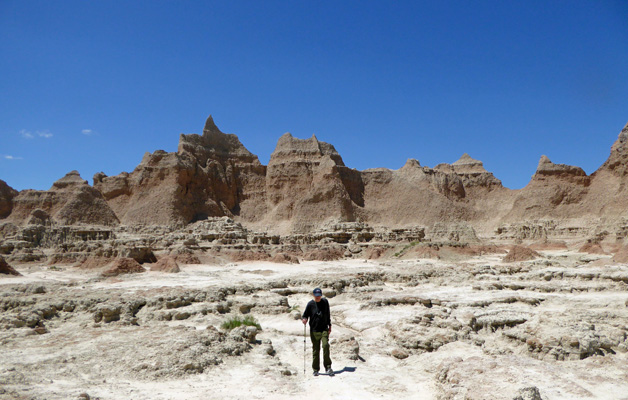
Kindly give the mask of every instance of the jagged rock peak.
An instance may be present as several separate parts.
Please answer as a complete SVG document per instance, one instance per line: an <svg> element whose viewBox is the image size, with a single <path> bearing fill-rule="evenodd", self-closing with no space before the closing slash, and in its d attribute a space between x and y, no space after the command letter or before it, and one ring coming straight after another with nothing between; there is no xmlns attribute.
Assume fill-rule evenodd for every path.
<svg viewBox="0 0 628 400"><path fill-rule="evenodd" d="M618 139L623 143L627 142L628 140L628 123L626 123L626 124L620 133Z"/></svg>
<svg viewBox="0 0 628 400"><path fill-rule="evenodd" d="M546 155L542 155L539 161L535 175L560 175L583 176L587 176L586 172L580 167L572 166L564 164L556 164L551 161Z"/></svg>
<svg viewBox="0 0 628 400"><path fill-rule="evenodd" d="M411 168L421 168L420 162L417 160L412 158L408 158L406 162L402 169Z"/></svg>
<svg viewBox="0 0 628 400"><path fill-rule="evenodd" d="M455 172L460 173L470 173L487 172L483 165L484 164L480 161L472 158L468 153L464 153L459 159L451 165L454 167Z"/></svg>
<svg viewBox="0 0 628 400"><path fill-rule="evenodd" d="M204 165L208 159L218 161L224 164L228 160L247 163L259 164L258 157L245 148L236 135L223 133L215 124L211 114L207 119L204 127L202 136L195 134L181 134L177 152L182 155L187 154L191 155Z"/></svg>
<svg viewBox="0 0 628 400"><path fill-rule="evenodd" d="M542 155L539 161L537 169L541 168L542 165L549 164L553 164L549 158L545 155Z"/></svg>
<svg viewBox="0 0 628 400"><path fill-rule="evenodd" d="M275 149L271 155L271 163L274 161L289 159L298 159L311 160L318 159L324 156L330 157L337 165L344 166L344 162L339 154L336 150L333 145L318 140L315 135L308 139L301 139L293 137L288 131L280 137L278 141Z"/></svg>
<svg viewBox="0 0 628 400"><path fill-rule="evenodd" d="M482 165L484 164L480 161L472 158L468 153L464 153L460 158L460 159L453 163L453 165L468 165L470 164L475 165L477 164Z"/></svg>
<svg viewBox="0 0 628 400"><path fill-rule="evenodd" d="M421 173L423 173L423 169L418 160L412 158L408 158L406 162L398 171L405 174L416 175L417 171L421 171Z"/></svg>
<svg viewBox="0 0 628 400"><path fill-rule="evenodd" d="M608 159L600 168L600 170L607 169L612 171L621 176L628 174L628 122L618 136L618 138L612 146L610 155Z"/></svg>
<svg viewBox="0 0 628 400"><path fill-rule="evenodd" d="M218 127L216 125L213 119L212 115L209 115L205 123L203 131L203 136L209 135L212 133L222 133Z"/></svg>
<svg viewBox="0 0 628 400"><path fill-rule="evenodd" d="M89 184L86 180L82 179L78 171L74 170L66 174L63 178L62 178L53 183L51 190L56 189L62 189L70 186L87 185Z"/></svg>

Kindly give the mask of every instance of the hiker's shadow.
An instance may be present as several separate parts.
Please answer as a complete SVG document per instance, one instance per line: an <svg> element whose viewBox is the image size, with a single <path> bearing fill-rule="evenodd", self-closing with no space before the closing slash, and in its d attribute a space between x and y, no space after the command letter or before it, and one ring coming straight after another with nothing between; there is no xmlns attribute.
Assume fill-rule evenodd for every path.
<svg viewBox="0 0 628 400"><path fill-rule="evenodd" d="M345 366L343 369L338 371L334 371L334 372L336 375L341 374L345 372L356 372L354 371L358 368L356 367L349 367Z"/></svg>

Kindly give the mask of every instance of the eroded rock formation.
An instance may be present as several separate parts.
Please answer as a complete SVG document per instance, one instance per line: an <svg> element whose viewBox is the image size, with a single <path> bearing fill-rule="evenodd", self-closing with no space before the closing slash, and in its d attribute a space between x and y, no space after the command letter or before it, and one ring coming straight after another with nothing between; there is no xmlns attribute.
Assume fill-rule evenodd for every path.
<svg viewBox="0 0 628 400"><path fill-rule="evenodd" d="M131 247L150 252L153 248L179 259L196 260L197 242L220 240L222 244L235 240L247 245L305 246L334 243L345 246L332 252L349 255L388 254L384 247L361 249L359 243L395 241L399 231L407 240L479 245L492 240L507 242L536 241L528 245L579 240L578 247L593 238L614 253L627 237L628 125L622 131L612 148L609 159L590 177L581 168L552 162L545 156L541 157L537 170L527 187L519 190L509 190L477 160L466 154L452 164L440 164L430 169L411 158L398 170L379 168L360 171L347 167L334 147L315 138L299 139L288 133L281 136L267 166L262 165L256 156L246 149L236 135L223 133L209 116L201 134L181 134L177 152L156 151L146 154L134 171L109 177L102 173L95 174L93 188L74 170L58 181L47 191L25 190L18 193L0 180L0 252L17 261L39 260L46 257L40 248L54 248L63 252L59 259L80 261L88 251L98 258L130 257L142 262L152 261L129 253ZM281 248L276 251L263 250L265 259L280 253L297 258L319 249L301 248L297 251ZM242 231L235 235L226 224L218 229L208 228L220 217L226 217L241 225ZM128 241L129 232L139 232L147 228L141 244ZM98 240L82 228L75 230L79 225L96 227ZM252 257L246 248L229 257ZM204 225L194 225L191 232L186 227L199 221L211 221ZM84 236L95 242L71 242Z"/></svg>
<svg viewBox="0 0 628 400"><path fill-rule="evenodd" d="M314 136L306 140L294 138L290 133L285 133L279 140L268 165L266 179L266 195L269 213L266 220L290 224L293 231L310 231L321 223L329 221L355 221L355 208L364 205L363 194L364 186L359 173L346 167L342 159L333 146L325 142L321 142Z"/></svg>
<svg viewBox="0 0 628 400"><path fill-rule="evenodd" d="M4 218L8 216L11 212L13 207L13 199L18 193L18 192L6 184L6 182L0 179L0 218Z"/></svg>
<svg viewBox="0 0 628 400"><path fill-rule="evenodd" d="M37 224L50 220L61 225L74 225L78 224L101 225L109 226L118 224L118 219L99 190L89 185L87 181L83 180L77 171L72 171L54 183L48 191L23 190L12 199L12 210L8 217L7 221L20 225L31 222Z"/></svg>
<svg viewBox="0 0 628 400"><path fill-rule="evenodd" d="M252 154L243 146L235 135L222 133L216 126L211 116L207 120L202 135L190 134L181 136L177 153L170 153L160 150L145 155L141 162L132 173L124 173L109 178L102 173L94 175L94 186L101 191L122 222L126 224L186 224L212 216L226 216L241 215L248 219L254 219L258 216L263 215L264 203L263 193L265 170L256 156Z"/></svg>

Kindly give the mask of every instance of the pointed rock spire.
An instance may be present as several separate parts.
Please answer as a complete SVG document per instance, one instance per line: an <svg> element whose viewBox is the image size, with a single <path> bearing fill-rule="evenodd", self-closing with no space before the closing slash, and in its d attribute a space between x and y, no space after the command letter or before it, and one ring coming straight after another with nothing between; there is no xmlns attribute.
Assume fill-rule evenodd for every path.
<svg viewBox="0 0 628 400"><path fill-rule="evenodd" d="M556 164L551 161L546 155L542 155L539 161L534 177L554 175L559 176L564 176L587 177L586 172L579 167L562 164Z"/></svg>
<svg viewBox="0 0 628 400"><path fill-rule="evenodd" d="M549 158L545 155L542 155L540 159L537 167L537 171L542 169L546 167L545 166L549 165L553 165L553 164Z"/></svg>
<svg viewBox="0 0 628 400"><path fill-rule="evenodd" d="M222 133L218 127L216 125L211 114L210 114L205 123L203 131L203 137L207 134L214 133L218 133L218 132Z"/></svg>
<svg viewBox="0 0 628 400"><path fill-rule="evenodd" d="M621 176L628 175L628 122L618 136L618 138L612 146L610 155L606 162L597 170L609 170Z"/></svg>
<svg viewBox="0 0 628 400"><path fill-rule="evenodd" d="M487 172L483 166L483 163L480 161L472 158L468 153L464 153L460 158L460 159L453 163L452 165L456 173L470 173Z"/></svg>
<svg viewBox="0 0 628 400"><path fill-rule="evenodd" d="M460 159L453 163L453 165L465 165L474 164L472 165L478 164L482 165L482 162L478 160L472 158L468 153L464 153L460 158Z"/></svg>
<svg viewBox="0 0 628 400"><path fill-rule="evenodd" d="M408 158L403 168L420 168L421 166L419 161L413 158Z"/></svg>
<svg viewBox="0 0 628 400"><path fill-rule="evenodd" d="M54 189L62 189L71 186L84 185L88 185L88 182L86 180L82 179L78 171L74 170L66 174L63 178L62 178L53 183L51 190Z"/></svg>
<svg viewBox="0 0 628 400"><path fill-rule="evenodd" d="M240 162L248 163L259 164L258 158L246 149L235 134L227 134L222 132L216 125L211 114L210 114L205 123L202 136L195 134L181 134L177 153L182 154L186 153L193 156L201 165L205 165L208 159L224 162L229 159L236 159Z"/></svg>

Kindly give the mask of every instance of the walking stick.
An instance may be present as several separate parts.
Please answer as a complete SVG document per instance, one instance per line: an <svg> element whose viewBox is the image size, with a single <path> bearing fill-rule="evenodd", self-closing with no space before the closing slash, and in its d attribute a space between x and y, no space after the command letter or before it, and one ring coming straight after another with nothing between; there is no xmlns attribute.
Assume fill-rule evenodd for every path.
<svg viewBox="0 0 628 400"><path fill-rule="evenodd" d="M303 341L304 345L304 377L306 373L306 326L304 323L304 337Z"/></svg>

